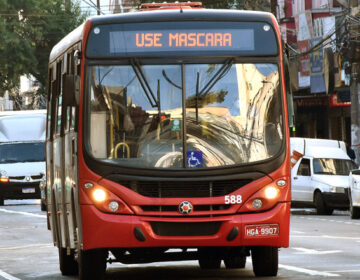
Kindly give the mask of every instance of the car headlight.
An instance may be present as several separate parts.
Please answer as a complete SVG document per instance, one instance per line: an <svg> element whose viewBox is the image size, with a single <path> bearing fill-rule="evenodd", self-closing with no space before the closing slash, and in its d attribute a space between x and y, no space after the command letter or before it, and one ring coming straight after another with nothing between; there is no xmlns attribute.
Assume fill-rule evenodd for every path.
<svg viewBox="0 0 360 280"><path fill-rule="evenodd" d="M1 172L0 170L0 182L4 183L8 183L9 182L9 178L6 171L2 170Z"/></svg>
<svg viewBox="0 0 360 280"><path fill-rule="evenodd" d="M337 187L331 186L330 188L330 192L335 193L345 193L345 188L343 187Z"/></svg>

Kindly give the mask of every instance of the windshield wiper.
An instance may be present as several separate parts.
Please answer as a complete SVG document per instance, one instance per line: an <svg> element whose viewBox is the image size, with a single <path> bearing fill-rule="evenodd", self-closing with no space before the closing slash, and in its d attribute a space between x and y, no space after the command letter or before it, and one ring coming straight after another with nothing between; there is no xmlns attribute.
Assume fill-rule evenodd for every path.
<svg viewBox="0 0 360 280"><path fill-rule="evenodd" d="M137 61L132 59L131 61L131 65L136 75L137 79L138 79L143 90L150 104L153 108L159 107L159 103L156 99L150 87L140 66Z"/></svg>
<svg viewBox="0 0 360 280"><path fill-rule="evenodd" d="M219 80L223 78L230 69L232 66L234 62L234 59L228 59L221 67L213 76L198 94L199 96L204 95L206 95L215 85Z"/></svg>

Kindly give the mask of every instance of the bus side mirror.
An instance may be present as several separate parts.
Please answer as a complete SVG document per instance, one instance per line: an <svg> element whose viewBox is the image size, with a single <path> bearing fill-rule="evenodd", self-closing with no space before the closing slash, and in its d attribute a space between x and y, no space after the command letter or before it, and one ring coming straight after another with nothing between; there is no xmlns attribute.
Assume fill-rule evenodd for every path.
<svg viewBox="0 0 360 280"><path fill-rule="evenodd" d="M64 106L78 106L80 102L80 78L78 75L66 74L65 73L63 80L64 91L63 98L63 102Z"/></svg>

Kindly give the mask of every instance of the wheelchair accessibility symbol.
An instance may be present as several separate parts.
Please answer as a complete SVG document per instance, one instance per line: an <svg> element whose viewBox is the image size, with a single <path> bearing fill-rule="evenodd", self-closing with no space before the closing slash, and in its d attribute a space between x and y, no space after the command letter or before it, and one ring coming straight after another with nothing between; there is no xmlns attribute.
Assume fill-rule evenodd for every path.
<svg viewBox="0 0 360 280"><path fill-rule="evenodd" d="M188 151L187 154L187 163L188 167L193 168L197 168L202 167L203 157L203 155L201 151Z"/></svg>

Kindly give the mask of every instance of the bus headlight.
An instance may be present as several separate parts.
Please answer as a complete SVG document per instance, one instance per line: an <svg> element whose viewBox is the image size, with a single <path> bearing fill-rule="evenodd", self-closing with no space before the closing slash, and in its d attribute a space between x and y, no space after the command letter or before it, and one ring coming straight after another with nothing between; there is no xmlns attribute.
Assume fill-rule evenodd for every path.
<svg viewBox="0 0 360 280"><path fill-rule="evenodd" d="M119 208L119 203L116 201L111 201L109 204L109 208L111 211L116 212Z"/></svg>
<svg viewBox="0 0 360 280"><path fill-rule="evenodd" d="M248 198L246 202L242 205L238 211L239 212L240 212L263 211L269 209L270 209L275 206L279 199L281 195L281 193L282 187L281 189L275 184L271 184L264 187L259 190L254 194Z"/></svg>
<svg viewBox="0 0 360 280"><path fill-rule="evenodd" d="M254 199L252 203L253 208L256 209L260 209L262 206L263 205L262 200L257 198L258 199Z"/></svg>
<svg viewBox="0 0 360 280"><path fill-rule="evenodd" d="M107 197L105 191L101 189L95 189L92 194L93 198L96 202L101 202L105 201L106 197Z"/></svg>
<svg viewBox="0 0 360 280"><path fill-rule="evenodd" d="M98 185L94 183L87 183L88 185L91 184L92 186L91 188L87 188L84 184L84 189L87 195L91 200L94 204L97 209L104 212L115 214L134 214L134 213L126 203L121 200L118 196L110 191L106 188Z"/></svg>
<svg viewBox="0 0 360 280"><path fill-rule="evenodd" d="M273 186L267 186L265 189L265 197L268 199L273 199L277 197L279 192L279 189Z"/></svg>

